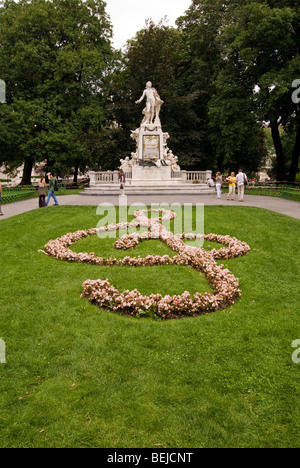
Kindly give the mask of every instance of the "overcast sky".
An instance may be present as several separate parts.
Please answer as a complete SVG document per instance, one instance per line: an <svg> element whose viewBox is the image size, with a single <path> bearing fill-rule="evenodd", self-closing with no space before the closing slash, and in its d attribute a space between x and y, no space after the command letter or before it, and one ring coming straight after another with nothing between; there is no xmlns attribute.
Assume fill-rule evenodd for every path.
<svg viewBox="0 0 300 468"><path fill-rule="evenodd" d="M113 43L114 47L118 49L123 47L128 39L135 37L136 32L144 28L146 18L152 18L156 25L164 16L168 17L170 27L175 25L175 20L180 16L188 9L192 2L192 0L148 0L143 1L139 0L106 0L107 6L107 11L111 18L114 34Z"/></svg>

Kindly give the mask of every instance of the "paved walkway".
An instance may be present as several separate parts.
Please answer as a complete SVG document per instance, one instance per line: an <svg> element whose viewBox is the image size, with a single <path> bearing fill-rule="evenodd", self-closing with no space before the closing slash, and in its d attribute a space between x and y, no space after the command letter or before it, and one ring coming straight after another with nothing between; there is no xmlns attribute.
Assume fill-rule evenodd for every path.
<svg viewBox="0 0 300 468"><path fill-rule="evenodd" d="M127 204L141 203L145 205L168 203L168 204L177 203L183 204L188 203L196 204L197 203L203 203L207 206L248 206L266 209L293 217L300 220L300 203L273 197L257 196L247 195L243 204L236 201L227 201L225 194L221 200L216 199L214 192L212 195L206 195L196 198L195 195L171 195L162 197L158 195L145 196L141 195L128 196L127 199ZM68 195L57 197L60 205L79 206L97 206L103 203L109 203L115 205L119 205L121 199L123 204L126 199L126 197L119 197L115 195L101 196L91 196L79 194L80 195ZM38 199L32 199L24 201L17 202L1 206L4 216L0 216L0 221L32 210L38 209Z"/></svg>

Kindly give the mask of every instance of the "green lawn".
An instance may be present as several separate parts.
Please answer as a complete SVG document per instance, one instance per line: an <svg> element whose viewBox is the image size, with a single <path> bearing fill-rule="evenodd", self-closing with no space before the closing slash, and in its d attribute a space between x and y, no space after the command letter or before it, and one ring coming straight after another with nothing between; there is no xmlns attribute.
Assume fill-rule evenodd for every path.
<svg viewBox="0 0 300 468"><path fill-rule="evenodd" d="M0 337L6 342L7 364L0 364L0 447L127 447L185 448L206 447L300 447L300 364L292 363L292 341L300 339L299 250L300 221L271 212L248 207L205 207L205 232L232 236L248 243L252 250L247 256L223 262L240 281L243 296L235 305L225 310L197 318L163 321L122 316L101 310L80 297L83 282L87 279L107 278L120 290L137 288L146 295L155 292L172 294L210 290L205 280L190 268L169 266L142 268L118 267L108 268L57 261L38 252L47 242L68 232L95 227L99 219L95 207L68 207L60 206L39 210L0 221L1 281L0 312ZM111 248L114 240L100 240L95 236L74 244L73 249L107 255L129 255ZM140 244L129 256L169 253L168 248L156 240Z"/></svg>
<svg viewBox="0 0 300 468"><path fill-rule="evenodd" d="M2 193L2 204L7 204L19 201L22 201L33 198L38 198L38 194L37 190L32 190L34 189L28 190L24 189L14 190L10 190L12 189L8 190L3 190ZM55 192L56 196L71 195L77 194L83 190L81 189L66 189L62 188ZM48 194L48 190L46 190L47 196Z"/></svg>
<svg viewBox="0 0 300 468"><path fill-rule="evenodd" d="M289 187L260 187L250 185L250 186L245 187L245 195L262 196L267 196L285 199L300 202L300 190L295 188ZM224 193L228 193L228 188L224 186ZM237 195L237 188L236 193Z"/></svg>

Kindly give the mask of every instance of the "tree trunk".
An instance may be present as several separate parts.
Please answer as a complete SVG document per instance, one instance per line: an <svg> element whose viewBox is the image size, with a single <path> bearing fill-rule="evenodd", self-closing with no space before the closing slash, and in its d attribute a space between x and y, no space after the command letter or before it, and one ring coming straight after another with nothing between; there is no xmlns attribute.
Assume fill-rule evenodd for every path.
<svg viewBox="0 0 300 468"><path fill-rule="evenodd" d="M298 171L299 164L300 148L300 116L299 114L298 119L296 134L296 139L292 154L292 159L290 171L289 179L291 182L295 182Z"/></svg>
<svg viewBox="0 0 300 468"><path fill-rule="evenodd" d="M286 179L285 162L285 155L280 136L279 127L276 119L273 119L270 124L271 128L273 141L275 149L277 160L277 180L280 181L285 181Z"/></svg>
<svg viewBox="0 0 300 468"><path fill-rule="evenodd" d="M26 157L25 159L23 173L22 179L20 185L24 186L25 185L31 185L31 176L34 163L34 159L30 157Z"/></svg>
<svg viewBox="0 0 300 468"><path fill-rule="evenodd" d="M53 170L54 162L51 158L48 157L46 158L45 173L51 172Z"/></svg>

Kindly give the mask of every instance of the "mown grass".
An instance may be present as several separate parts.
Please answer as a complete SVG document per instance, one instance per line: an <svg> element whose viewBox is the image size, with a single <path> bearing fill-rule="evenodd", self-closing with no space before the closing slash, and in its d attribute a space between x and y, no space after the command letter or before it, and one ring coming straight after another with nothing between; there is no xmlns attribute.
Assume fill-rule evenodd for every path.
<svg viewBox="0 0 300 468"><path fill-rule="evenodd" d="M2 195L2 204L7 204L19 201L22 201L33 198L38 198L38 194L37 190L33 189L29 190L24 189L14 190L10 189L8 190L3 190ZM83 189L68 189L60 188L55 194L57 196L72 195L80 193ZM46 190L47 194L48 196L48 190L47 192Z"/></svg>
<svg viewBox="0 0 300 468"><path fill-rule="evenodd" d="M88 279L107 278L119 289L139 289L143 292L180 293L185 290L205 292L207 285L205 280L189 268L166 267L144 268L99 268L94 266L56 261L38 252L50 240L69 232L96 226L99 218L94 207L66 207L60 206L28 213L0 222L1 280L0 315L0 337L6 342L7 364L0 364L0 447L158 447L234 447L299 447L300 411L300 365L292 363L292 341L300 339L299 302L299 221L268 211L245 207L205 207L205 233L230 234L250 244L252 250L248 256L223 262L240 280L243 296L233 307L204 317L163 322L155 320L126 317L101 310L80 297L82 282ZM74 245L74 250L91 251L101 254L129 255L111 248L114 240L100 240L95 236ZM130 255L164 254L167 248L158 242L149 241L139 245Z"/></svg>
<svg viewBox="0 0 300 468"><path fill-rule="evenodd" d="M300 202L300 190L293 187L267 187L251 186L252 185L245 187L245 195L262 196L266 196L280 198ZM224 194L228 194L229 188L225 186L222 190ZM237 188L236 190L236 199L237 197Z"/></svg>

